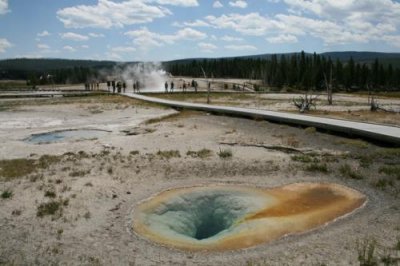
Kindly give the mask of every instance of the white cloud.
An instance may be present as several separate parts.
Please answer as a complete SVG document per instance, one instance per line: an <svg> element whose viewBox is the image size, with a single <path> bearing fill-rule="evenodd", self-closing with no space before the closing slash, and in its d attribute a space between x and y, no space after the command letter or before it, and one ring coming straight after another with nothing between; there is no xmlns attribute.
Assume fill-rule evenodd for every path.
<svg viewBox="0 0 400 266"><path fill-rule="evenodd" d="M7 49L12 47L13 46L7 39L1 38L0 39L0 53L4 53Z"/></svg>
<svg viewBox="0 0 400 266"><path fill-rule="evenodd" d="M257 13L242 14L235 14L223 15L219 17L211 16L206 17L207 22L211 24L213 27L221 29L231 29L246 35L259 36L265 35L268 31L277 27L276 22L260 15Z"/></svg>
<svg viewBox="0 0 400 266"><path fill-rule="evenodd" d="M134 52L137 50L133 47L127 46L117 46L119 47L115 47L111 48L111 51L115 53L125 53Z"/></svg>
<svg viewBox="0 0 400 266"><path fill-rule="evenodd" d="M86 49L90 48L89 47L88 45L81 45L81 48Z"/></svg>
<svg viewBox="0 0 400 266"><path fill-rule="evenodd" d="M226 35L222 37L221 36L220 40L228 42L232 42L243 41L243 38L235 37Z"/></svg>
<svg viewBox="0 0 400 266"><path fill-rule="evenodd" d="M44 31L37 34L38 37L44 37L52 35L46 30L44 30Z"/></svg>
<svg viewBox="0 0 400 266"><path fill-rule="evenodd" d="M242 8L246 8L247 6L247 2L240 0L236 0L238 1L230 1L229 4L230 6L235 7Z"/></svg>
<svg viewBox="0 0 400 266"><path fill-rule="evenodd" d="M172 44L177 41L186 40L200 40L206 38L207 36L206 34L196 30L189 28L185 28L178 31L172 35L166 35L153 32L149 31L146 27L142 27L141 29L133 31L126 32L125 35L133 39L133 43L140 49L146 50L152 47L157 47L162 46L165 44Z"/></svg>
<svg viewBox="0 0 400 266"><path fill-rule="evenodd" d="M199 5L197 1L198 0L157 0L156 3L166 5L182 6L187 7L193 6L197 6ZM149 1L147 2L151 2L153 1Z"/></svg>
<svg viewBox="0 0 400 266"><path fill-rule="evenodd" d="M60 34L61 38L64 39L75 41L86 41L90 38L87 36L71 32L66 32L68 33L64 33Z"/></svg>
<svg viewBox="0 0 400 266"><path fill-rule="evenodd" d="M173 13L167 8L159 5L168 5L189 7L190 6L199 6L197 0L134 0L126 1L98 0L97 5L79 5L66 8L57 11L57 18L68 28L84 28L88 27L99 28L124 27L125 25L129 25L147 23L151 22L155 19L164 17Z"/></svg>
<svg viewBox="0 0 400 266"><path fill-rule="evenodd" d="M76 50L76 49L70 46L64 46L63 49L70 52L75 52Z"/></svg>
<svg viewBox="0 0 400 266"><path fill-rule="evenodd" d="M89 33L88 35L93 38L100 38L105 37L105 35L100 33L101 34L93 33Z"/></svg>
<svg viewBox="0 0 400 266"><path fill-rule="evenodd" d="M46 50L50 49L50 46L48 45L39 43L38 45L37 43L37 48L41 49Z"/></svg>
<svg viewBox="0 0 400 266"><path fill-rule="evenodd" d="M298 41L297 37L293 35L287 34L282 34L274 37L270 37L266 38L267 41L274 44L294 43L295 43L299 42Z"/></svg>
<svg viewBox="0 0 400 266"><path fill-rule="evenodd" d="M192 22L182 22L184 23L175 22L174 21L173 26L182 27L209 27L210 25L206 22L202 20L198 19Z"/></svg>
<svg viewBox="0 0 400 266"><path fill-rule="evenodd" d="M256 50L258 49L254 46L250 45L227 45L223 47L227 48L225 49L240 51L245 51Z"/></svg>
<svg viewBox="0 0 400 266"><path fill-rule="evenodd" d="M200 42L198 45L199 49L203 52L211 53L215 51L214 50L218 49L219 48L215 45L211 43Z"/></svg>
<svg viewBox="0 0 400 266"><path fill-rule="evenodd" d="M223 4L219 1L215 1L213 4L213 8L222 8L223 6Z"/></svg>
<svg viewBox="0 0 400 266"><path fill-rule="evenodd" d="M3 14L7 14L5 13L9 12L8 7L8 0L0 0L0 15Z"/></svg>

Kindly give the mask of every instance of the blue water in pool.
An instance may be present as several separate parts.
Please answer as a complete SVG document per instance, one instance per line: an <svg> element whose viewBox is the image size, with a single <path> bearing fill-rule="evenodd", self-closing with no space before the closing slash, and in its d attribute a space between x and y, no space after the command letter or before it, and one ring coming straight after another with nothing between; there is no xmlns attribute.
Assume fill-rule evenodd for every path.
<svg viewBox="0 0 400 266"><path fill-rule="evenodd" d="M54 143L58 142L69 141L85 140L94 139L105 135L109 133L108 131L101 130L85 129L80 130L73 130L57 131L38 134L32 135L25 140L25 142L36 144Z"/></svg>

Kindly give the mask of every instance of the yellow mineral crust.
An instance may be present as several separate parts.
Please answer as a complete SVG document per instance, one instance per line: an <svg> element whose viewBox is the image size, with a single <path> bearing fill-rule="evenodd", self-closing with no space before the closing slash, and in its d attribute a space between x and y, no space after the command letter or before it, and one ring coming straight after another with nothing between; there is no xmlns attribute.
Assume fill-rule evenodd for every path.
<svg viewBox="0 0 400 266"><path fill-rule="evenodd" d="M358 191L338 184L322 183L297 183L275 188L256 188L243 186L223 185L213 185L185 188L179 188L165 191L140 204L135 209L133 224L134 231L148 239L161 244L181 249L196 251L201 250L219 251L246 248L275 240L285 235L300 233L308 231L326 224L355 210L363 205L366 201L366 197ZM222 227L218 231L210 227Z"/></svg>

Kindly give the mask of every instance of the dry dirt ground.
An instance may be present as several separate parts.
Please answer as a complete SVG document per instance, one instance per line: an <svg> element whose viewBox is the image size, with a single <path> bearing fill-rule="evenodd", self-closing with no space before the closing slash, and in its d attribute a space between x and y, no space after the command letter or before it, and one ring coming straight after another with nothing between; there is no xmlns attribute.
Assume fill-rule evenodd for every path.
<svg viewBox="0 0 400 266"><path fill-rule="evenodd" d="M373 259L390 261L396 265L400 247L400 149L380 146L360 140L333 135L310 128L300 128L260 121L185 111L181 112L116 96L63 99L0 101L0 264L11 265L264 265L359 265L364 249L374 247ZM329 182L346 185L363 193L369 198L365 207L324 227L298 235L287 236L273 242L246 249L226 252L185 252L152 243L132 232L132 214L140 201L169 188L218 183L238 184L261 187L273 187L297 182ZM66 129L97 129L106 130L104 135L84 139L66 140L53 143L32 144L23 141L32 134Z"/></svg>

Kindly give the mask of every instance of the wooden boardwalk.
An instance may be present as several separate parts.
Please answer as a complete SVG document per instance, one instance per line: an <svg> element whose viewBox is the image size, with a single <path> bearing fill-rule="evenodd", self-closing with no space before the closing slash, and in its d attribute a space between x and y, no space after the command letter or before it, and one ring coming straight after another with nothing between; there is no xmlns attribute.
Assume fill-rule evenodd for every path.
<svg viewBox="0 0 400 266"><path fill-rule="evenodd" d="M318 117L296 114L246 108L223 106L191 103L161 99L138 94L124 93L121 95L149 102L156 103L176 108L188 109L235 116L256 118L260 118L268 121L312 127L350 135L369 139L380 142L390 143L399 146L400 144L400 127L358 122L336 119Z"/></svg>

